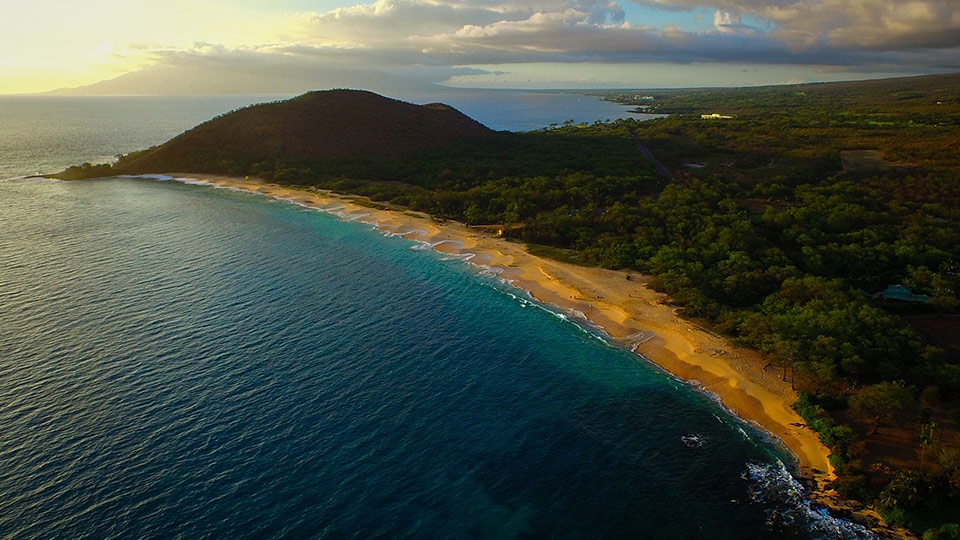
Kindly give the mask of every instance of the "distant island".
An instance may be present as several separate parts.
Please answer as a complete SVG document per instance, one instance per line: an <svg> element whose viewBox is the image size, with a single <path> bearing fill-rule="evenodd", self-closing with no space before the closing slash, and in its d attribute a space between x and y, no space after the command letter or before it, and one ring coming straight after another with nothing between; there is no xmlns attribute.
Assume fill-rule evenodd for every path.
<svg viewBox="0 0 960 540"><path fill-rule="evenodd" d="M960 536L960 148L960 74L888 80L733 89L651 90L601 93L604 98L670 115L653 121L622 120L520 133L494 132L445 105L411 105L361 91L337 90L309 93L292 100L249 107L218 117L157 147L124 156L113 164L83 164L57 175L64 179L175 172L198 176L223 175L253 191L297 190L308 201L327 190L366 197L355 201L379 208L397 208L466 224L475 235L526 243L526 253L567 266L527 266L549 283L571 284L579 278L559 275L581 264L614 280L638 282L663 293L686 321L657 329L665 335L683 326L725 339L691 354L702 364L670 360L680 346L621 335L625 344L691 378L709 367L732 366L730 378L755 383L795 407L795 422L758 414L755 419L790 444L814 430L830 453L829 463L804 473L822 480L820 499L867 523L873 508L889 523L936 539ZM623 308L625 333L642 308L627 298L604 298L624 289L598 284L590 305ZM570 290L589 294L587 280ZM692 337L685 343L715 343Z"/></svg>

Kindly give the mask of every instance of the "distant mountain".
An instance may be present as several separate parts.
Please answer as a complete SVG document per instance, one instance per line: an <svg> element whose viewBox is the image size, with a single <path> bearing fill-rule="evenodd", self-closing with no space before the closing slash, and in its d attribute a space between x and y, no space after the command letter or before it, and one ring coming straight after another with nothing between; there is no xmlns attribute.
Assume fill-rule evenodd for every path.
<svg viewBox="0 0 960 540"><path fill-rule="evenodd" d="M435 149L457 142L488 136L495 132L448 106L440 104L416 105L358 90L329 90L311 92L289 100L251 106L216 118L198 126L157 147L122 159L113 169L115 173L138 173L171 171L194 172L223 172L237 166L247 168L258 162L281 160L285 162L326 162L349 159L387 159Z"/></svg>
<svg viewBox="0 0 960 540"><path fill-rule="evenodd" d="M371 69L358 69L302 66L286 64L266 64L251 68L242 69L229 62L220 63L209 61L174 65L168 64L152 66L111 79L80 87L58 89L47 93L57 95L192 95L215 94L297 94L320 88L362 88L389 95L429 94L441 87L411 78L394 75Z"/></svg>
<svg viewBox="0 0 960 540"><path fill-rule="evenodd" d="M909 99L928 98L957 102L956 88L960 83L960 73L947 73L942 74L850 81L842 81L823 83L808 83L794 86L802 90L809 91L817 91L828 97L854 99L864 97L887 98L900 101Z"/></svg>
<svg viewBox="0 0 960 540"><path fill-rule="evenodd" d="M632 101L628 98L619 102L646 106L646 111L668 114L707 114L721 111L734 114L786 114L792 110L817 111L829 110L868 114L879 111L894 112L901 115L911 113L935 120L937 116L954 115L960 102L957 90L960 85L960 73L867 80L730 88L703 88L651 90L649 94L657 96L655 102Z"/></svg>

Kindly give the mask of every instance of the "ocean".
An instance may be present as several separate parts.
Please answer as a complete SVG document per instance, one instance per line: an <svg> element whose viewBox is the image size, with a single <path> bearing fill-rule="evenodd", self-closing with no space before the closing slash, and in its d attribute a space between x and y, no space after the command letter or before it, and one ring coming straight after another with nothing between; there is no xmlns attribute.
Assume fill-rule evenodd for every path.
<svg viewBox="0 0 960 540"><path fill-rule="evenodd" d="M0 462L0 538L867 538L864 530L811 509L786 468L791 459L776 443L730 414L697 388L671 378L643 359L608 342L600 332L571 322L479 267L339 216L260 196L207 186L141 178L62 182L32 178L3 145L4 165L16 173L0 183ZM123 146L133 132L149 140L153 129L113 119L121 127L99 154L82 149L90 159ZM48 164L75 156L67 135L48 142ZM62 124L84 124L81 111ZM163 98L158 108L175 107L176 98Z"/></svg>
<svg viewBox="0 0 960 540"><path fill-rule="evenodd" d="M219 115L248 105L293 97L288 95L141 96L58 96L42 95L0 96L0 179L27 175L58 172L72 165L114 162L117 156L160 144L200 123ZM654 118L659 115L630 113L630 108L583 95L559 93L507 91L480 91L440 88L436 94L392 95L388 97L421 104L440 101L448 104L494 130L511 131L531 131L570 121L580 123L619 118Z"/></svg>

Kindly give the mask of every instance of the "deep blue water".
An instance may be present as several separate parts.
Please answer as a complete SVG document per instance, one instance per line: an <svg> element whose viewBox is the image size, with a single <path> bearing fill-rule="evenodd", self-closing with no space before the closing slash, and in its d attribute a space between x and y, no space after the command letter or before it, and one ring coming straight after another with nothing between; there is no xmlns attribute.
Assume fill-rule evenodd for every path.
<svg viewBox="0 0 960 540"><path fill-rule="evenodd" d="M140 179L115 179L82 182L0 181L0 484L0 538L735 538L832 537L840 523L810 513L781 464L782 453L696 391L536 304L481 270L364 225L258 196L207 187ZM704 444L690 448L681 437L696 433Z"/></svg>

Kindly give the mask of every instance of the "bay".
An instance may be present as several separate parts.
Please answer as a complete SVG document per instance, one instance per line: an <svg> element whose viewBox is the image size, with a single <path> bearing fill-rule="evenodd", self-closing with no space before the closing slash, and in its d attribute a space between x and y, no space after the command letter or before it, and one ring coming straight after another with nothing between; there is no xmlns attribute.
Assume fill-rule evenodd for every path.
<svg viewBox="0 0 960 540"><path fill-rule="evenodd" d="M478 268L361 224L263 197L207 187L142 179L57 182L27 177L36 167L91 161L132 144L145 145L160 132L239 103L200 99L188 116L185 98L133 99L129 115L106 120L90 111L124 109L103 97L102 108L73 107L69 123L88 126L71 133L60 120L70 100L26 114L20 126L49 125L23 134L47 145L44 153L0 154L10 178L0 181L0 388L0 536L7 538L67 537L412 538L679 538L807 538L864 537L864 531L812 511L785 466L791 458L760 432L743 424L702 393L531 300ZM150 114L142 110L147 103L162 103ZM568 109L553 111L560 123ZM94 131L104 140L85 140ZM174 121L172 108L186 115Z"/></svg>

